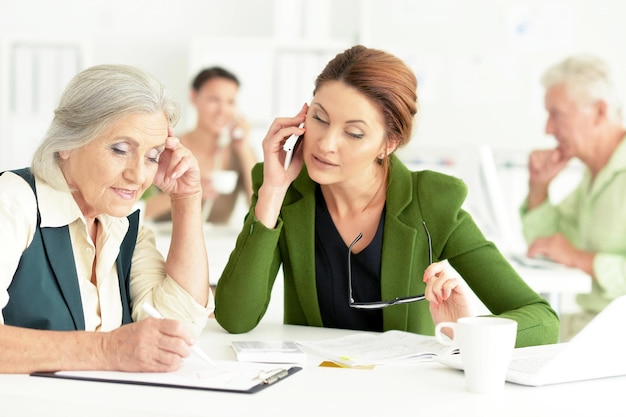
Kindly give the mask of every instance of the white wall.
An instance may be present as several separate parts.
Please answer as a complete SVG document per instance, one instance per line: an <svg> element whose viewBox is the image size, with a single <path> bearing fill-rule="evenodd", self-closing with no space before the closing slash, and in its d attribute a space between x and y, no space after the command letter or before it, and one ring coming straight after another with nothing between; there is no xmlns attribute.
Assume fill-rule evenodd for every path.
<svg viewBox="0 0 626 417"><path fill-rule="evenodd" d="M396 0L384 1L341 2L359 4L361 15L356 28L335 14L333 24L334 36L349 38L354 32L359 35L355 38L369 46L383 48L402 56L412 67L418 76L421 105L420 126L413 145L417 147L485 143L504 149L527 149L537 146L550 146L553 140L543 134L545 115L543 107L543 92L538 80L544 69L569 54L584 52L597 54L607 60L613 69L622 96L626 96L626 56L623 52L623 40L626 30L622 22L626 3L620 0ZM351 17L351 7L345 7L344 14Z"/></svg>

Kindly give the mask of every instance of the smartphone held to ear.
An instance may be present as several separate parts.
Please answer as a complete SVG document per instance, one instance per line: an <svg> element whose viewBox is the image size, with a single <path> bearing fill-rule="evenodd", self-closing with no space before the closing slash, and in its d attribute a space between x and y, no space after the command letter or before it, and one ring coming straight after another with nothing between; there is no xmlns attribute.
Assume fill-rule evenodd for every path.
<svg viewBox="0 0 626 417"><path fill-rule="evenodd" d="M297 136L293 135L284 142L283 148L286 153L284 163L284 168L286 171L289 167L293 156L301 142L304 135Z"/></svg>

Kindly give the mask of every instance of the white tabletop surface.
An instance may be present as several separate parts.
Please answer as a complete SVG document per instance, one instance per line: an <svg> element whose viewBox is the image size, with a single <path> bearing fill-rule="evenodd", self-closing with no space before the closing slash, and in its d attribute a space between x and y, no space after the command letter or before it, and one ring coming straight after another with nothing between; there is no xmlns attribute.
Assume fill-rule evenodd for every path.
<svg viewBox="0 0 626 417"><path fill-rule="evenodd" d="M541 387L528 387L507 383L499 395L472 394L466 391L463 373L433 362L380 366L369 370L319 367L320 359L310 354L303 370L257 393L246 394L55 379L18 375L0 375L0 416L106 416L111 417L134 416L288 416L373 416L392 415L441 416L563 416L622 415L624 411L620 394L626 385L626 377L620 377ZM298 326L287 326L274 322L265 321L248 334L230 335L220 328L215 319L210 321L198 344L215 359L235 360L235 356L230 346L231 340L319 340L354 333L349 331Z"/></svg>
<svg viewBox="0 0 626 417"><path fill-rule="evenodd" d="M588 293L591 289L591 277L579 269L563 267L553 269L522 266L512 261L512 265L531 288L540 293L559 293L563 294L582 293Z"/></svg>

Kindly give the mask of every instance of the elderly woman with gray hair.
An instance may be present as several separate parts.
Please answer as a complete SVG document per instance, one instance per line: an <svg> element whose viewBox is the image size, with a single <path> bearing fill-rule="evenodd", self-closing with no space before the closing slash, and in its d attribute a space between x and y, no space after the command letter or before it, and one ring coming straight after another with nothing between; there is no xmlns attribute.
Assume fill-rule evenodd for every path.
<svg viewBox="0 0 626 417"><path fill-rule="evenodd" d="M31 167L2 173L0 177L0 319L0 372L25 373L34 371L92 369L132 371L170 371L179 368L212 311L214 303L209 286L207 258L202 228L200 174L197 161L171 132L179 116L178 108L157 79L139 69L118 65L101 65L86 69L72 79L63 94L47 134L34 155ZM156 248L152 233L140 224L138 211L130 214L139 197L153 183L170 196L172 208L172 241L166 262ZM153 306L169 319L147 318L141 307L145 302Z"/></svg>

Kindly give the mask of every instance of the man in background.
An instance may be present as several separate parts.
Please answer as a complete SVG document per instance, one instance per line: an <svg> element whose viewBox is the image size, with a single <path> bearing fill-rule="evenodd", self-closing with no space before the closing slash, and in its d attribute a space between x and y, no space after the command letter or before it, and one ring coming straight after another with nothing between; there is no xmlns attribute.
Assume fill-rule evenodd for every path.
<svg viewBox="0 0 626 417"><path fill-rule="evenodd" d="M546 132L557 140L556 148L532 151L529 158L529 194L521 208L521 215L524 235L528 245L528 256L543 256L562 264L582 270L592 277L592 291L588 294L578 294L576 300L581 312L561 315L561 341L567 341L581 329L614 298L626 293L626 201L626 145L624 139L626 132L622 123L621 104L606 63L594 56L582 55L567 58L548 69L541 80L545 90L545 106L548 113ZM549 187L552 181L566 166L572 158L577 158L586 166L580 185L557 205L549 200Z"/></svg>

